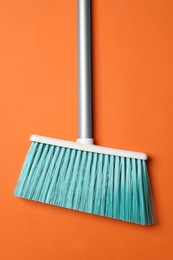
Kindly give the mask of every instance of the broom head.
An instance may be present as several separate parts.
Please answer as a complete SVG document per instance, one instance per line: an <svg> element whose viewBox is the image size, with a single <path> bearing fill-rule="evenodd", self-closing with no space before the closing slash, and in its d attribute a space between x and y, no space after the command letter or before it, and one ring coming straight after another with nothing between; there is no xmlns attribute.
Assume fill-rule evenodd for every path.
<svg viewBox="0 0 173 260"><path fill-rule="evenodd" d="M155 220L153 209L152 197L148 173L147 172L146 162L147 156L143 153L133 152L93 145L88 145L41 136L32 135L30 139L32 143L25 160L17 186L15 192L15 196L28 199L85 212L136 223L144 225L154 224Z"/></svg>

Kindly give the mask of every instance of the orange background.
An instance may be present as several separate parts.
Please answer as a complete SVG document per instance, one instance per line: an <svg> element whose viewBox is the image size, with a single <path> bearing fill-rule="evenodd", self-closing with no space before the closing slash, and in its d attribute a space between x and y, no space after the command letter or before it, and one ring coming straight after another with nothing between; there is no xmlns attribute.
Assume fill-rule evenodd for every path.
<svg viewBox="0 0 173 260"><path fill-rule="evenodd" d="M94 134L96 144L147 152L150 158L148 163L153 190L158 222L156 226L144 227L119 221L16 198L13 193L25 155L30 145L29 136L33 133L72 140L77 138L77 29L76 0L57 1L53 0L0 0L0 111L1 133L0 150L1 154L0 177L0 259L5 260L67 260L71 259L78 260L156 260L173 260L172 242L173 238L173 209L172 205L173 167L172 155L173 145L173 86L173 4L171 0L93 0L92 6L93 22L92 26L93 42L93 70Z"/></svg>

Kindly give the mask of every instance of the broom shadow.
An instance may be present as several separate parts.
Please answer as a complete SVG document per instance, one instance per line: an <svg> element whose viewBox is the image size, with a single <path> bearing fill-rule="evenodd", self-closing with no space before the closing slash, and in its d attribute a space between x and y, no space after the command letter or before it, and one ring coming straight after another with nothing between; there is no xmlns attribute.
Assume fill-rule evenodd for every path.
<svg viewBox="0 0 173 260"><path fill-rule="evenodd" d="M151 195L151 199L153 207L153 213L155 220L155 225L158 226L160 222L159 219L157 212L156 214L157 203L156 205L156 201L155 197L156 198L153 185L152 185L154 182L153 171L154 159L149 156L147 161L148 175L150 183L150 187L152 192Z"/></svg>

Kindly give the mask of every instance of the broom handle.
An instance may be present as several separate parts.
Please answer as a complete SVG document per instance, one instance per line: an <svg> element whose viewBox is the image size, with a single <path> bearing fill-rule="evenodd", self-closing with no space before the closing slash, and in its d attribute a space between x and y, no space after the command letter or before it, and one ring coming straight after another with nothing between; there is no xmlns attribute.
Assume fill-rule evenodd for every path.
<svg viewBox="0 0 173 260"><path fill-rule="evenodd" d="M91 82L91 33L90 4L90 0L78 0L78 137L78 141L84 143L92 143L92 103Z"/></svg>

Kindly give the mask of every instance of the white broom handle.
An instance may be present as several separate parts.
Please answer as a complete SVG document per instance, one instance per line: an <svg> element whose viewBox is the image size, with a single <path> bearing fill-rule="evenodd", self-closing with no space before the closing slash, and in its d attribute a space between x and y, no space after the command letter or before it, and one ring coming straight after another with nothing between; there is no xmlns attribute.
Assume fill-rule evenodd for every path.
<svg viewBox="0 0 173 260"><path fill-rule="evenodd" d="M91 30L90 7L90 0L78 0L78 136L78 140L87 144L87 140L92 140L92 102L91 79Z"/></svg>

